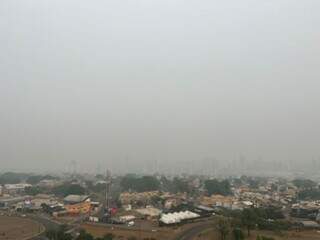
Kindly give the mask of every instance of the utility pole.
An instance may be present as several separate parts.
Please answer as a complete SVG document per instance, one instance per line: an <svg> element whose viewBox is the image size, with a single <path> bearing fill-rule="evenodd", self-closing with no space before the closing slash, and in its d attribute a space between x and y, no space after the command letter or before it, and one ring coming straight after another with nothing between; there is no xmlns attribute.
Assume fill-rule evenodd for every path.
<svg viewBox="0 0 320 240"><path fill-rule="evenodd" d="M74 177L75 177L77 173L77 162L74 160L73 159L70 163L71 170L70 168L71 176Z"/></svg>
<svg viewBox="0 0 320 240"><path fill-rule="evenodd" d="M112 180L111 182L111 172L108 170L106 170L106 194L105 198L106 197L105 201L106 205L106 209L109 214L110 202L110 192Z"/></svg>

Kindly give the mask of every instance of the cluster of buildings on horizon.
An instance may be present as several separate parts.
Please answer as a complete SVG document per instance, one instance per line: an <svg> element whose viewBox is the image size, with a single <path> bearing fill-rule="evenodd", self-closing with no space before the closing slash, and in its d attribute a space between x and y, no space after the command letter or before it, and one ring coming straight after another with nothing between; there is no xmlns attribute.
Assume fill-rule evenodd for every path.
<svg viewBox="0 0 320 240"><path fill-rule="evenodd" d="M57 169L39 169L35 168L25 169L25 172L47 172L59 175L65 173L70 173L74 174L78 173L85 174L104 174L104 168L112 169L113 174L122 175L130 173L143 174L161 174L174 176L177 175L200 175L216 177L223 177L247 175L247 176L284 177L300 177L319 178L318 172L320 171L320 160L315 158L301 161L287 160L288 161L280 160L274 161L259 159L251 160L241 156L239 159L233 160L221 160L214 158L206 158L195 161L175 161L167 163L159 161L155 161L139 162L119 159L114 163L107 162L104 164L91 164L91 167L85 167L80 162L74 161L69 162L61 170L57 165ZM15 172L24 171L21 169L1 169L2 172L14 171Z"/></svg>

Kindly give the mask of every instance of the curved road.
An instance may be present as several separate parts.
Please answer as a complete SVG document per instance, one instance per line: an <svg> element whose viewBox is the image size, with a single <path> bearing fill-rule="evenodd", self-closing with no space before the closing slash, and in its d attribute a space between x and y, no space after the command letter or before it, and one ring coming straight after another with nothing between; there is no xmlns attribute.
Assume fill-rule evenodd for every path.
<svg viewBox="0 0 320 240"><path fill-rule="evenodd" d="M44 215L38 214L28 214L27 216L28 218L38 222L42 224L45 228L47 230L58 230L61 225L61 224L57 222L52 220L48 217Z"/></svg>
<svg viewBox="0 0 320 240"><path fill-rule="evenodd" d="M213 224L211 223L203 223L203 224L195 226L179 234L174 240L191 240L195 237L200 233L204 231L205 230L209 229L213 227Z"/></svg>
<svg viewBox="0 0 320 240"><path fill-rule="evenodd" d="M31 214L27 215L28 218L38 222L42 224L45 228L47 230L55 230L59 229L60 226L61 225L56 222L53 221L47 217L39 214L39 215L38 215ZM31 240L48 240L48 238L46 237L44 232L38 236L31 238Z"/></svg>

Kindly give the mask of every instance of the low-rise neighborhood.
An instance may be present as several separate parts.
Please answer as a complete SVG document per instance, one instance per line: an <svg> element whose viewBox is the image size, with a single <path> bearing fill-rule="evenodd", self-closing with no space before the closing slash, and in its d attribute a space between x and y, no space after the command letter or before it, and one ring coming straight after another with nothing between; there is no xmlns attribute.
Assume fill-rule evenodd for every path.
<svg viewBox="0 0 320 240"><path fill-rule="evenodd" d="M31 175L16 183L5 183L0 186L0 211L2 216L29 217L41 222L49 229L54 229L58 226L65 226L69 234L75 238L84 230L97 237L99 234L112 232L117 240L124 230L127 235L134 234L139 230L144 234L150 232L157 239L164 234L172 232L171 237L175 236L186 228L217 221L221 218L234 219L239 219L239 227L245 227L244 214L253 214L255 223L251 226L252 230L289 232L298 231L320 230L320 206L318 182L305 179L286 179L271 177L231 177L223 179L206 176L171 176L157 175L143 176L136 175L114 176L107 175L93 176L35 176Z"/></svg>

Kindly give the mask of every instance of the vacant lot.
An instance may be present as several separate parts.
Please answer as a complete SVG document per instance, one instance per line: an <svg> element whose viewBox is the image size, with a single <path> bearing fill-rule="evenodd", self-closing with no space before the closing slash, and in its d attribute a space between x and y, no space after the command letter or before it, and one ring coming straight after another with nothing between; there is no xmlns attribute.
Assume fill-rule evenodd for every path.
<svg viewBox="0 0 320 240"><path fill-rule="evenodd" d="M160 229L158 228L153 230L142 230L130 228L116 227L118 226L111 227L106 225L90 224L83 224L81 227L96 237L100 237L108 233L111 233L115 235L116 239L120 240L123 239L127 239L131 237L135 237L137 239L142 239L149 238L159 240L169 239L174 231L172 230L164 229Z"/></svg>
<svg viewBox="0 0 320 240"><path fill-rule="evenodd" d="M23 240L31 238L37 234L43 231L44 229L42 225L36 222L29 219L16 217L0 216L0 240Z"/></svg>

